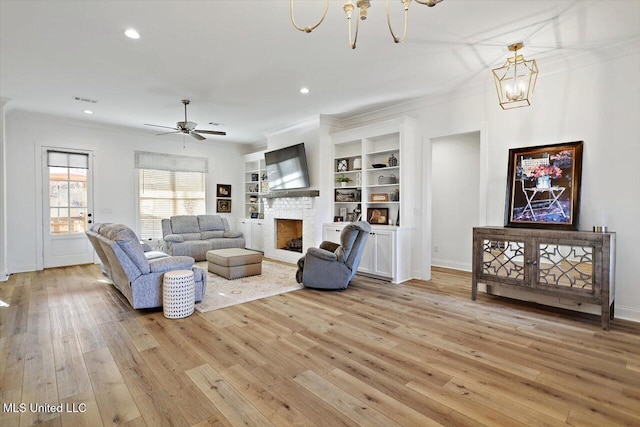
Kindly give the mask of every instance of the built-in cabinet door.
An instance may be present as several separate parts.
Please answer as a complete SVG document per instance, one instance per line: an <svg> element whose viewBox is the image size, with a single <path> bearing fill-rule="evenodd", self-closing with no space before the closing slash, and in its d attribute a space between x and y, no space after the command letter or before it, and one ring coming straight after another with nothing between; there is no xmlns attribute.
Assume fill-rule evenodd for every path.
<svg viewBox="0 0 640 427"><path fill-rule="evenodd" d="M396 241L397 236L396 231L376 229L372 229L368 236L358 269L359 273L370 274L383 277L394 278L395 271ZM323 227L323 240L340 243L340 235L345 225L336 225L328 224Z"/></svg>
<svg viewBox="0 0 640 427"><path fill-rule="evenodd" d="M377 230L372 232L374 236L370 236L375 243L374 247L374 269L373 274L388 277L393 277L395 256L394 247L394 233L390 231L379 231Z"/></svg>
<svg viewBox="0 0 640 427"><path fill-rule="evenodd" d="M252 245L251 233L251 229L250 224L248 220L241 219L239 220L238 221L238 230L243 233L243 236L245 240L245 248L249 249Z"/></svg>
<svg viewBox="0 0 640 427"><path fill-rule="evenodd" d="M245 248L258 251L264 251L263 242L263 231L262 222L256 220L244 219L238 219L238 228L243 234L245 241Z"/></svg>
<svg viewBox="0 0 640 427"><path fill-rule="evenodd" d="M263 227L261 222L253 222L251 225L251 245L250 249L260 251L264 251L263 242Z"/></svg>
<svg viewBox="0 0 640 427"><path fill-rule="evenodd" d="M376 240L375 235L372 231L369 235L362 254L360 263L358 267L358 272L366 273L370 274L374 274L375 269L376 249Z"/></svg>
<svg viewBox="0 0 640 427"><path fill-rule="evenodd" d="M324 228L323 226L323 240L326 241L333 242L339 244L340 242L340 237L342 229L342 227L325 226Z"/></svg>

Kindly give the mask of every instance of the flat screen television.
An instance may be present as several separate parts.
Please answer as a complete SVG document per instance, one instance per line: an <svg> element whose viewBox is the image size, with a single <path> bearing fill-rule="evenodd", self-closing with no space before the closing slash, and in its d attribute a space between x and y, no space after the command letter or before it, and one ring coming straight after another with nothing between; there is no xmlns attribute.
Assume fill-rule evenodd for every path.
<svg viewBox="0 0 640 427"><path fill-rule="evenodd" d="M269 186L269 190L285 190L305 188L309 188L309 176L307 166L306 155L304 143L295 145L272 151L265 153L265 161Z"/></svg>

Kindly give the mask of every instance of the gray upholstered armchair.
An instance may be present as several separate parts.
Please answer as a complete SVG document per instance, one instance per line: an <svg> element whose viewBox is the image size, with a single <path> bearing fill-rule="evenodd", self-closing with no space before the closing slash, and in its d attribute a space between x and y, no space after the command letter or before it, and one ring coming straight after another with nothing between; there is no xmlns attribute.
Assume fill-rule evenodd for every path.
<svg viewBox="0 0 640 427"><path fill-rule="evenodd" d="M340 244L326 241L322 242L319 248L309 248L305 256L298 261L298 270L295 276L298 282L309 288L341 290L345 289L357 271L371 227L367 222L357 222L346 225L341 233Z"/></svg>
<svg viewBox="0 0 640 427"><path fill-rule="evenodd" d="M102 263L104 272L114 285L127 299L134 309L161 307L163 295L162 289L164 273L175 270L190 270L194 271L195 291L195 302L203 300L206 290L206 271L200 267L194 266L194 258L186 256L171 256L145 251L143 246L133 230L122 224L94 224L86 233Z"/></svg>

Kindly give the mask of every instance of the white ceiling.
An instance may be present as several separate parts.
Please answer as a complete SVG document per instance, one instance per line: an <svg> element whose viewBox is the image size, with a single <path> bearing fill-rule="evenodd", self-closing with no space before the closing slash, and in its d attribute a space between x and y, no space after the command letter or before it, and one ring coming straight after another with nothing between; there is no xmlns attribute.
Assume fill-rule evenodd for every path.
<svg viewBox="0 0 640 427"><path fill-rule="evenodd" d="M361 26L357 50L351 50L347 44L346 24L340 1L333 0L325 22L310 35L295 30L289 19L289 0L173 1L110 1L0 0L0 97L11 99L10 108L140 128L152 134L158 130L143 126L147 122L170 127L183 118L182 98L190 98L189 119L199 123L198 129L226 130L228 136L208 138L245 143L261 143L268 132L322 114L342 118L492 79L490 69L502 64L508 55L507 44L524 40L523 56L537 59L542 76L546 66L564 58L640 39L640 1L446 0L432 8L411 2L408 39L403 44L394 44L387 28L384 1L373 0L368 19ZM296 0L296 21L302 25L309 25L321 15L323 1ZM400 31L402 10L399 0L391 0L396 33ZM141 33L139 41L126 38L122 32L131 26ZM73 100L75 96L98 100L93 106ZM312 92L302 96L297 90L306 85ZM91 116L81 113L87 107L96 113ZM217 128L208 122L222 123Z"/></svg>

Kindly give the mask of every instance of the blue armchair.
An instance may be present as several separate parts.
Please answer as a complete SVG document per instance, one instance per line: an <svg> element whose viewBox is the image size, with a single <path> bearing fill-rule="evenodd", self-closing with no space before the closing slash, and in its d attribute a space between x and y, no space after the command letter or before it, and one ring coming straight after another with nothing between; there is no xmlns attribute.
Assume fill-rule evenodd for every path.
<svg viewBox="0 0 640 427"><path fill-rule="evenodd" d="M298 261L298 270L295 276L298 282L309 288L339 290L346 289L349 283L357 271L371 227L367 222L354 222L344 227L340 237L340 244L326 241L322 242L319 248L309 248L305 256Z"/></svg>

